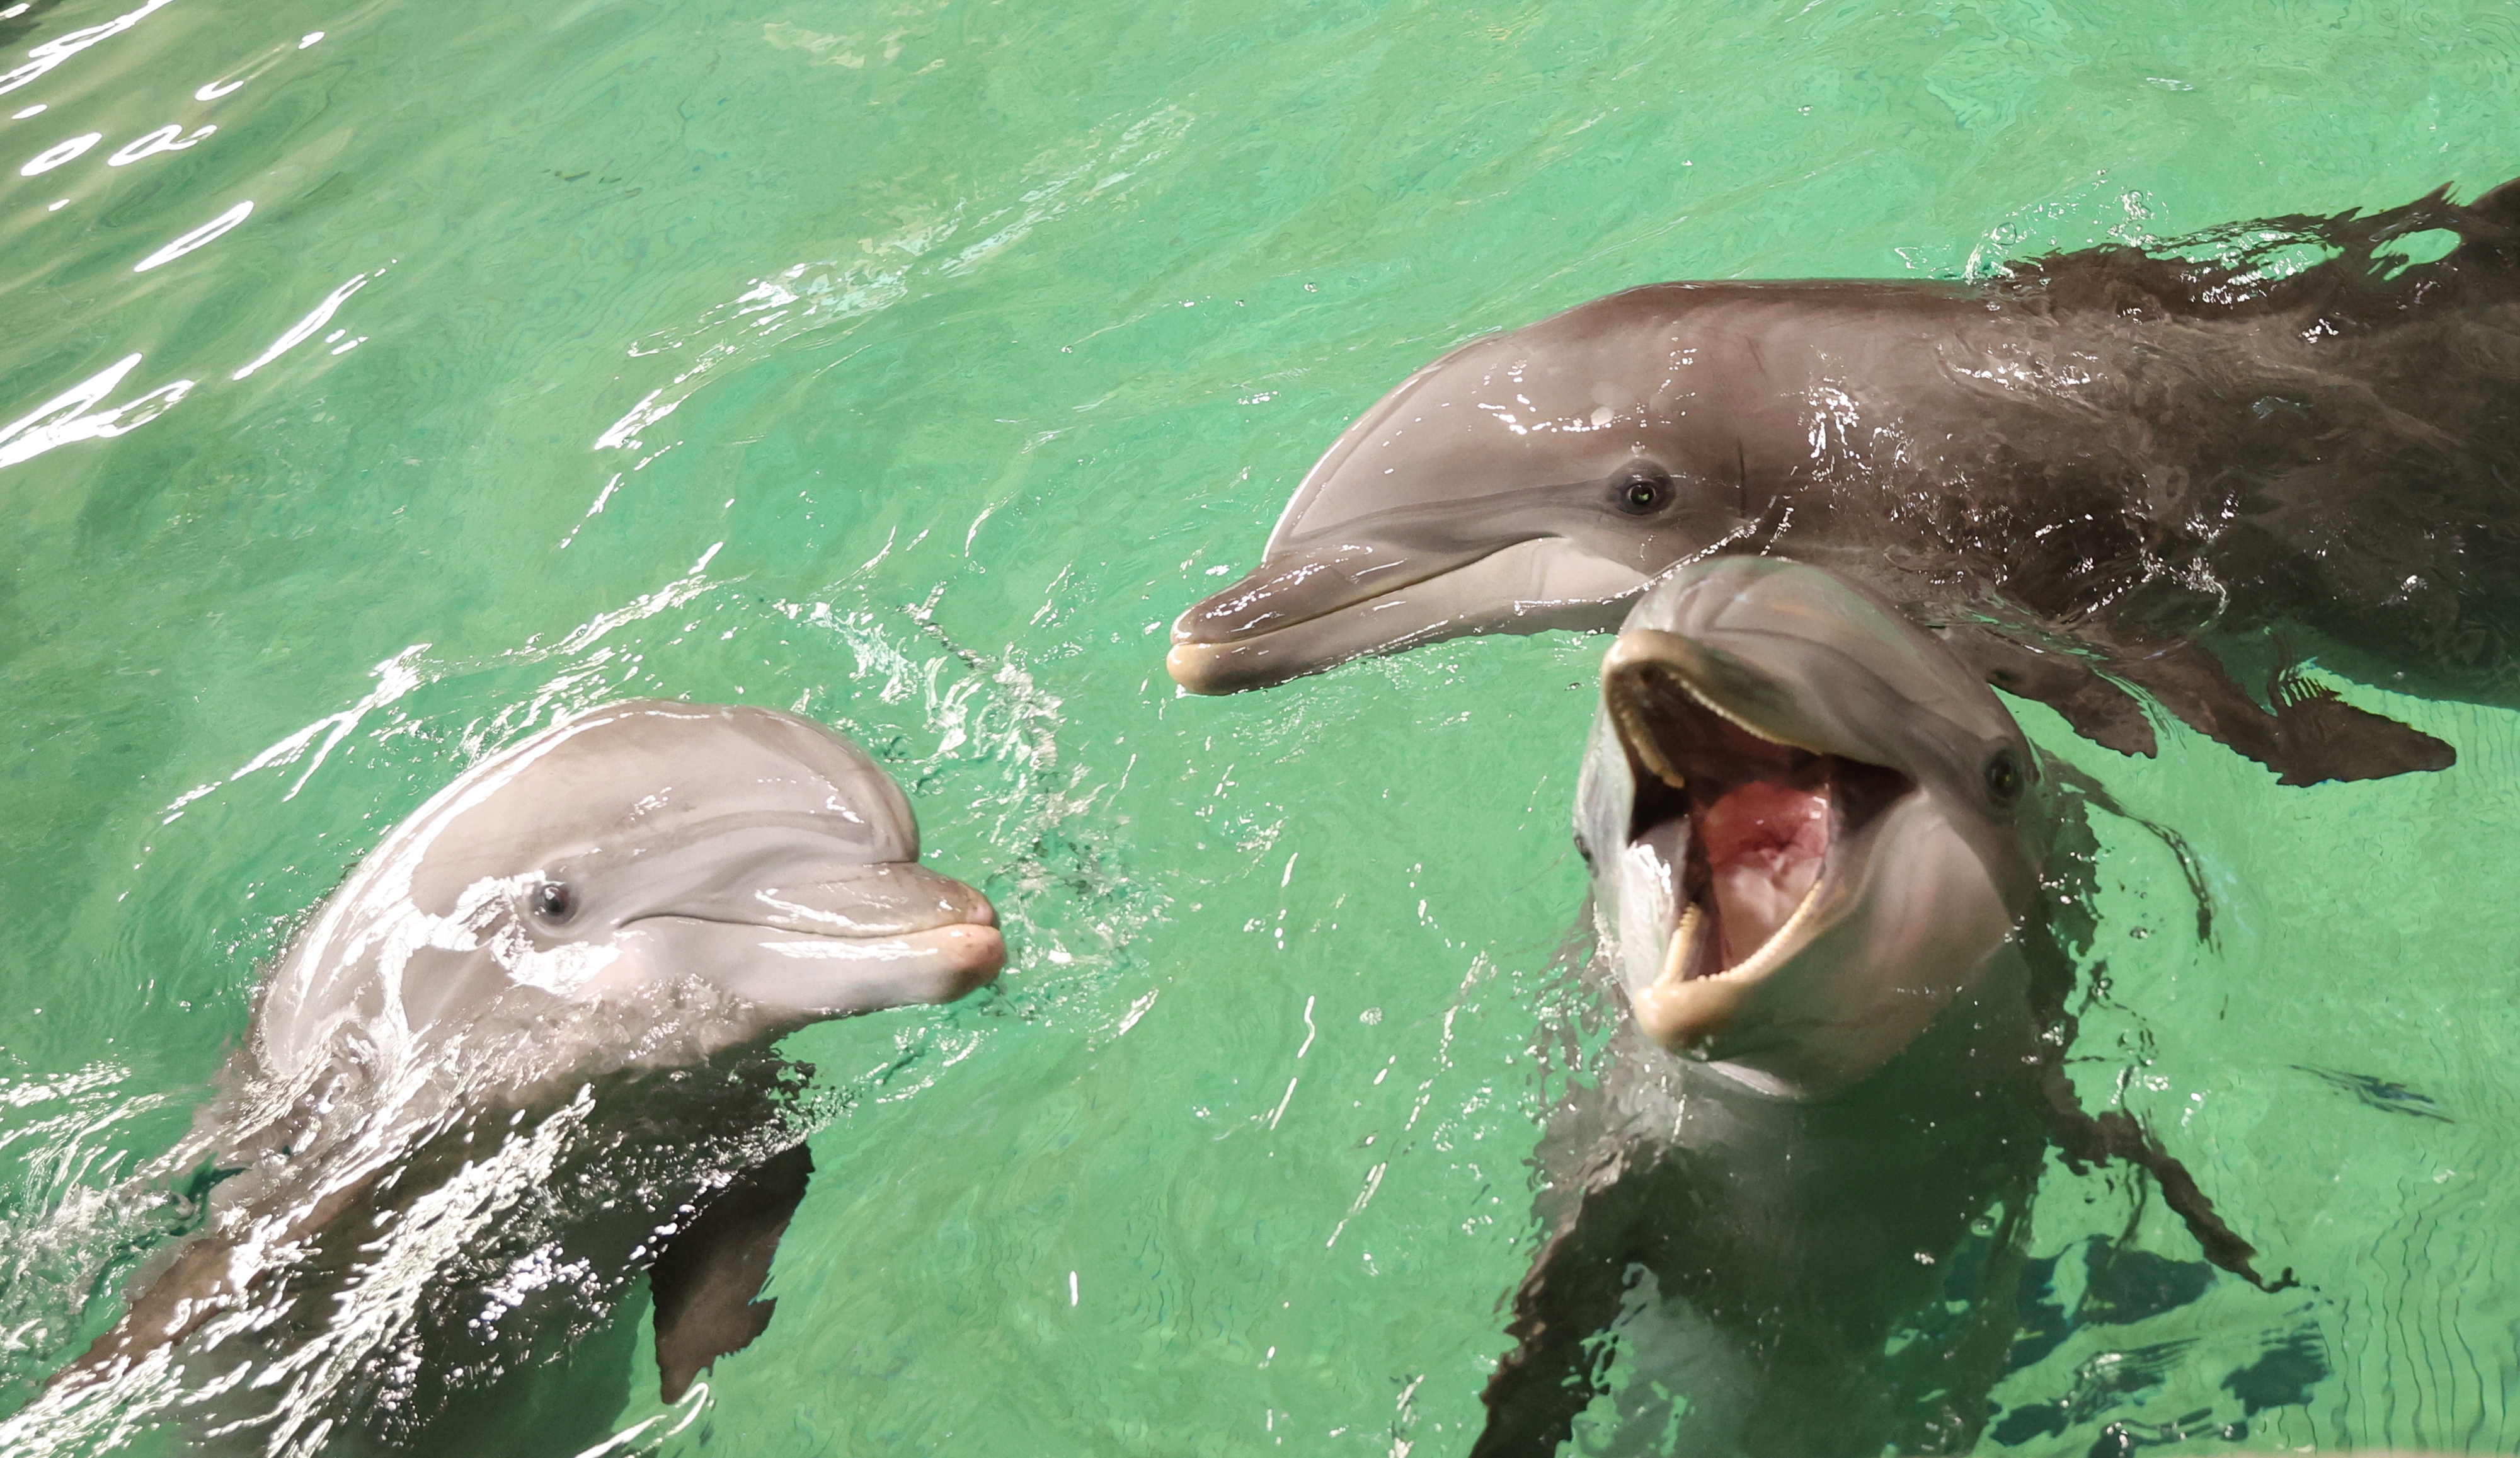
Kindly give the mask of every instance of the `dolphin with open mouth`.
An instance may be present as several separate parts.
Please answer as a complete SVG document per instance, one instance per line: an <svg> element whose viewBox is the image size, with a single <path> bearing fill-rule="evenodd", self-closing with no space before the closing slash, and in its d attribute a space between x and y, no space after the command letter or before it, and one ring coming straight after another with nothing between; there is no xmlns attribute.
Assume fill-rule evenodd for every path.
<svg viewBox="0 0 2520 1458"><path fill-rule="evenodd" d="M753 1302L811 1165L788 1109L796 1070L767 1054L770 1040L818 1021L958 998L993 979L1006 957L993 907L972 888L920 866L918 830L904 794L863 751L817 723L765 708L635 700L584 711L472 766L396 827L311 916L261 984L244 1043L188 1136L131 1188L190 1191L185 1237L141 1270L124 1315L11 1427L23 1441L178 1404L261 1435L262 1452L315 1452L339 1423L406 1441L475 1386L530 1375L597 1329L643 1272L652 1279L657 1366L668 1400L763 1328L769 1304Z"/></svg>
<svg viewBox="0 0 2520 1458"><path fill-rule="evenodd" d="M1614 628L1634 595L1673 566L1714 554L1780 552L1865 581L1944 634L1989 682L2052 706L2089 738L2126 752L2152 753L2154 731L2130 689L2295 784L2446 767L2450 746L2345 703L2293 672L2302 654L2351 677L2427 696L2520 704L2520 186L2506 185L2463 205L2439 193L2393 210L2232 225L2160 255L2116 246L2012 264L1984 283L1868 281L1668 283L1633 289L1457 348L1409 377L1340 435L1292 494L1255 569L1180 615L1168 669L1191 692L1227 694L1464 634ZM2442 257L2408 263L2418 234L2456 242Z"/></svg>
<svg viewBox="0 0 2520 1458"><path fill-rule="evenodd" d="M1992 691L1926 632L1887 606L1825 572L1778 559L1722 559L1686 570L1639 602L1603 661L1601 703L1577 789L1577 843L1594 869L1597 921L1641 1029L1667 1049L1696 1053L1772 1092L1807 1097L1862 1079L1901 1051L1987 968L2038 893L2055 824L2037 754Z"/></svg>
<svg viewBox="0 0 2520 1458"><path fill-rule="evenodd" d="M1665 1389L1685 1401L1624 1414L1668 1452L1835 1455L1968 1451L2007 1364L2035 1191L2052 1147L2076 1169L2115 1158L2148 1170L2213 1263L2261 1286L2251 1247L2228 1228L2176 1158L2127 1113L2085 1114L2063 1066L2076 1026L2067 1002L2092 929L2083 896L2094 851L2082 811L2092 793L2041 756L1973 669L1888 603L1821 570L1777 558L1721 558L1681 569L1638 601L1604 661L1600 704L1577 791L1576 841L1591 868L1598 947L1583 973L1631 1011L1569 1084L1537 1157L1543 1245L1514 1299L1510 1350L1490 1380L1477 1458L1552 1454L1608 1384L1612 1331L1631 1407Z"/></svg>

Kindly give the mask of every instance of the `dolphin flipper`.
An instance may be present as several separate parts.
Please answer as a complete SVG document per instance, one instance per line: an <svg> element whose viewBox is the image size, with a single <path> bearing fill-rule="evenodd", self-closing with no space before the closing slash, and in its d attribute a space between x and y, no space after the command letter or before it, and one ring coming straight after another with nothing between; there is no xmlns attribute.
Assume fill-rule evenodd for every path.
<svg viewBox="0 0 2520 1458"><path fill-rule="evenodd" d="M2050 1132L2069 1167L2076 1172L2114 1158L2151 1173L2169 1207L2182 1218L2211 1263L2239 1276L2268 1294L2299 1285L2290 1267L2272 1282L2258 1274L2253 1263L2260 1253L2224 1220L2181 1160L2168 1152L2156 1136L2135 1116L2119 1109L2092 1116L2084 1110L2062 1067L2052 1062L2042 1065L2041 1073L2050 1123Z"/></svg>
<svg viewBox="0 0 2520 1458"><path fill-rule="evenodd" d="M2329 690L2302 682L2291 664L2278 669L2269 687L2270 710L2248 695L2213 654L2191 641L2173 640L2165 644L2120 647L2109 665L2112 672L2143 689L2172 713L2196 730L2276 772L2282 785L2307 786L2329 780L2354 781L2449 768L2455 760L2455 752L2449 744L2394 720L2351 706Z"/></svg>
<svg viewBox="0 0 2520 1458"><path fill-rule="evenodd" d="M777 1300L755 1300L766 1282L776 1248L804 1195L813 1166L809 1150L801 1143L741 1175L674 1235L650 1271L661 1396L667 1404L680 1400L699 1372L708 1369L717 1358L743 1349L767 1328Z"/></svg>
<svg viewBox="0 0 2520 1458"><path fill-rule="evenodd" d="M2106 655L2096 663L2072 651L2038 647L1989 625L1964 622L1938 624L1935 631L1953 653L2000 690L2048 705L2084 738L2123 753L2150 757L2158 752L2155 730L2124 684L2135 684L2189 727L2274 771L2287 787L2381 778L2408 772L2446 769L2456 760L2453 747L2400 722L2347 704L2331 690L2303 681L2291 663L2277 670L2269 686L2266 707L2242 689L2213 653L2187 640L2135 643L2091 641L2097 636L2086 630L2074 639Z"/></svg>
<svg viewBox="0 0 2520 1458"><path fill-rule="evenodd" d="M1632 1265L1659 1268L1658 1248L1669 1242L1671 1211L1686 1207L1687 1191L1673 1188L1680 1163L1667 1155L1635 1166L1623 1162L1589 1184L1571 1216L1545 1244L1514 1297L1514 1317L1506 1330L1518 1344L1500 1363L1481 1395L1489 1417L1469 1458L1549 1458L1571 1434L1574 1421L1601 1390L1599 1361L1585 1350L1587 1342L1609 1329L1620 1311Z"/></svg>
<svg viewBox="0 0 2520 1458"><path fill-rule="evenodd" d="M2399 722L2349 705L2332 689L2311 683L2286 670L2270 683L2270 698L2274 702L2279 741L2284 747L2281 783L2291 786L2380 777L2414 771L2437 771L2450 768L2457 756L2450 744Z"/></svg>
<svg viewBox="0 0 2520 1458"><path fill-rule="evenodd" d="M2138 701L2081 657L2064 651L2043 651L1977 623L1939 626L1937 634L1952 652L1997 689L2048 705L2084 738L2123 753L2152 758L2157 752L2156 735Z"/></svg>

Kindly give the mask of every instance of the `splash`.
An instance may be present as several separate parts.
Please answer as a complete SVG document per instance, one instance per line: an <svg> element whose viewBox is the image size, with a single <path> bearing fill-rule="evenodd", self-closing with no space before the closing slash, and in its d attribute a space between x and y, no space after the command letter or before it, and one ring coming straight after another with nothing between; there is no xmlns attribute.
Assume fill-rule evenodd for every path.
<svg viewBox="0 0 2520 1458"><path fill-rule="evenodd" d="M868 746L915 797L932 797L954 806L956 818L977 824L990 862L986 876L975 880L997 908L1020 976L994 994L996 1004L1029 1020L1069 1005L1100 1007L1094 994L1117 984L1137 965L1132 945L1149 926L1166 918L1171 898L1125 868L1126 851L1098 808L1127 783L1127 767L1114 780L1061 754L1061 701L1036 682L1025 651L1012 644L996 655L981 654L956 640L935 618L942 588L922 603L886 613L821 602L777 604L783 615L835 635L853 657L848 697L808 695L795 708L839 725ZM916 712L918 732L902 734L895 715L868 712L850 698ZM1125 1009L1104 1021L1135 1022Z"/></svg>

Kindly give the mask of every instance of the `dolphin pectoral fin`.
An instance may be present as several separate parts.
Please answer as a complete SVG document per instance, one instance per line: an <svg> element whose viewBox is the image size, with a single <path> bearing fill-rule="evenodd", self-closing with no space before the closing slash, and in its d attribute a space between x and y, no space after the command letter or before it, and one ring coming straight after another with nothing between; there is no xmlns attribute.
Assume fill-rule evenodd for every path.
<svg viewBox="0 0 2520 1458"><path fill-rule="evenodd" d="M1941 628L1940 635L1947 646L1990 684L2009 694L2043 703L2057 712L2078 734L2103 747L2131 755L2152 757L2158 752L2155 733L2138 701L2082 658L2060 651L2043 651L1974 623Z"/></svg>
<svg viewBox="0 0 2520 1458"><path fill-rule="evenodd" d="M649 1272L654 1304L653 1327L662 1401L678 1402L698 1376L719 1357L743 1349L767 1328L777 1300L755 1300L768 1277L775 1251L804 1194L813 1165L808 1148L800 1144L746 1171L672 1237Z"/></svg>
<svg viewBox="0 0 2520 1458"><path fill-rule="evenodd" d="M2116 1159L2151 1173L2169 1207L2180 1215L2210 1263L2237 1275L2270 1295L2299 1285L2290 1267L2271 1283L2253 1268L2259 1252L2222 1218L2183 1163L2163 1147L2156 1136L2132 1115L2115 1109L2094 1116L2084 1111L2061 1066L2048 1062L2041 1071L2051 1134L2070 1168L2081 1174L2086 1166Z"/></svg>
<svg viewBox="0 0 2520 1458"><path fill-rule="evenodd" d="M1651 1263L1660 1233L1654 1215L1667 1216L1687 1195L1669 1188L1674 1163L1659 1159L1641 1166L1620 1165L1586 1189L1571 1218L1544 1245L1516 1293L1508 1333L1518 1344L1500 1363L1481 1395L1489 1417L1469 1458L1550 1458L1572 1434L1574 1421L1602 1390L1598 1359L1589 1359L1585 1344L1618 1317L1633 1262Z"/></svg>
<svg viewBox="0 0 2520 1458"><path fill-rule="evenodd" d="M110 1330L96 1338L84 1354L48 1380L48 1386L75 1390L102 1379L155 1349L179 1342L232 1302L239 1292L230 1271L235 1247L232 1242L205 1236L185 1247L164 1272L133 1300L123 1317Z"/></svg>
<svg viewBox="0 0 2520 1458"><path fill-rule="evenodd" d="M2178 640L2118 653L2111 669L2143 689L2182 722L2275 772L2283 785L2306 786L2329 780L2355 781L2448 768L2457 757L2452 746L2414 728L2347 704L2331 691L2303 683L2289 666L2279 670L2271 686L2272 712L2252 699L2210 652L2193 642Z"/></svg>

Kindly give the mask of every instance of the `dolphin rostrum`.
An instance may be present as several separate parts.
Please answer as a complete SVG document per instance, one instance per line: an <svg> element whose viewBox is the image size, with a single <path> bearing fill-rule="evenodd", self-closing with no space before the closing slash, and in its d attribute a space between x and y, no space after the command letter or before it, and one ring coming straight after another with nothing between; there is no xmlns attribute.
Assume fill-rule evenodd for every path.
<svg viewBox="0 0 2520 1458"><path fill-rule="evenodd" d="M2250 1247L2226 1226L2178 1162L2127 1113L2084 1114L2062 1064L2075 1027L2066 999L2092 928L2080 893L2092 850L2075 788L2035 751L1974 670L1888 604L1817 569L1779 559L1721 558L1681 569L1639 601L1604 662L1601 703L1577 794L1577 842L1592 869L1598 946L1584 975L1621 987L1630 1010L1552 1117L1539 1160L1544 1244L1516 1297L1509 1352L1490 1382L1480 1458L1551 1453L1604 1387L1594 1339L1616 1328L1637 1370L1687 1398L1669 1452L1833 1454L1968 1451L2010 1344L2032 1199L2051 1142L2074 1167L2116 1157L2149 1170L2214 1263L2259 1283Z"/></svg>
<svg viewBox="0 0 2520 1458"><path fill-rule="evenodd" d="M768 1040L820 1020L959 997L993 978L1005 956L993 909L977 890L921 867L916 821L901 791L864 752L817 723L764 708L637 700L582 712L471 768L400 824L312 915L260 985L247 1037L189 1137L153 1166L157 1185L211 1185L187 1221L196 1232L143 1270L126 1313L36 1404L91 1410L171 1400L174 1378L256 1365L255 1389L274 1389L268 1452L312 1451L346 1410L403 1431L428 1417L413 1394L487 1369L530 1367L554 1352L503 1353L500 1328L558 1300L564 1339L593 1330L638 1269L652 1267L657 1357L669 1400L713 1359L749 1342L768 1314L752 1300L809 1168L799 1129L781 1124Z"/></svg>
<svg viewBox="0 0 2520 1458"><path fill-rule="evenodd" d="M2458 205L2441 192L2393 210L2240 224L2185 243L2222 262L2110 247L2015 263L1983 283L1856 281L1671 283L1632 289L1455 349L1410 377L1351 426L1302 480L1250 573L1184 614L1175 626L1169 669L1191 691L1229 693L1462 634L1615 627L1627 600L1673 565L1716 553L1781 552L1865 580L1940 631L1991 683L2054 706L2081 733L2124 752L2152 753L2153 730L2127 687L2296 784L2446 767L2449 746L2345 703L2293 671L2304 655L2353 678L2435 697L2520 704L2520 184ZM2457 245L2440 257L2408 263L2422 234Z"/></svg>

